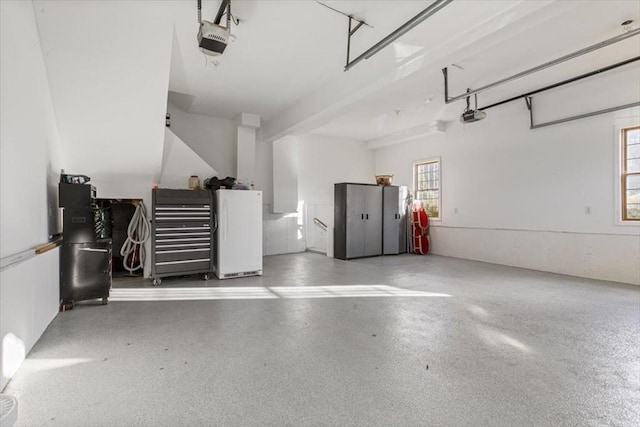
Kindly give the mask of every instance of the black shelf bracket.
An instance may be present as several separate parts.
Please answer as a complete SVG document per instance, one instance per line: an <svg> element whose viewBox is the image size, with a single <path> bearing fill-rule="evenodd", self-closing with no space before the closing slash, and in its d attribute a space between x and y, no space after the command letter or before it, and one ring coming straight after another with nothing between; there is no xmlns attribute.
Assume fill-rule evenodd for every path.
<svg viewBox="0 0 640 427"><path fill-rule="evenodd" d="M581 119L617 111L640 106L640 102L635 102L616 106L599 110L581 114L541 123L534 123L533 112L533 97L526 97L525 99L530 115L530 129L536 129L540 128L564 123Z"/></svg>
<svg viewBox="0 0 640 427"><path fill-rule="evenodd" d="M350 15L347 16L348 20L348 29L347 46L346 61L345 68L349 66L350 60L351 37L364 25L369 25L365 22L357 19ZM353 27L353 21L357 22L357 26Z"/></svg>

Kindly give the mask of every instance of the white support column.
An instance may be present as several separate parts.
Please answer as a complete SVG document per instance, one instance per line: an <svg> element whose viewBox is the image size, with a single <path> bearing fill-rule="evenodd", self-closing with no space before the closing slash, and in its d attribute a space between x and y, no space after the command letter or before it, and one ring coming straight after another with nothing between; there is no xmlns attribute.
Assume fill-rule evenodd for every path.
<svg viewBox="0 0 640 427"><path fill-rule="evenodd" d="M297 211L298 203L298 157L297 152L298 138L291 136L286 136L273 142L273 213L292 213Z"/></svg>
<svg viewBox="0 0 640 427"><path fill-rule="evenodd" d="M253 184L255 180L256 158L256 131L260 126L260 118L257 114L241 113L234 120L236 127L236 136L237 158L236 176L237 180L247 185Z"/></svg>

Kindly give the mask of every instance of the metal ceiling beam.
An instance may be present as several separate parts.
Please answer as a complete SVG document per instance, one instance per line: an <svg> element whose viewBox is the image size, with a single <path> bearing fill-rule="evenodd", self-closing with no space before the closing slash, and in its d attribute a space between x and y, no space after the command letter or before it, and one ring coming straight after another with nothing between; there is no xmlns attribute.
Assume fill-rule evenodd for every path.
<svg viewBox="0 0 640 427"><path fill-rule="evenodd" d="M350 59L351 38L360 27L364 24L369 25L364 22L365 21L360 21L355 18L351 17L353 16L348 16L349 21L348 26L347 52L346 57L346 64L348 64ZM359 23L353 28L352 27L352 22L355 21Z"/></svg>
<svg viewBox="0 0 640 427"><path fill-rule="evenodd" d="M525 98L530 114L530 129L536 129L568 122L590 117L640 106L640 102L635 102L604 109L582 114L551 121L535 124L533 116L533 98L529 97Z"/></svg>
<svg viewBox="0 0 640 427"><path fill-rule="evenodd" d="M444 75L445 83L445 102L448 104L463 99L467 97L487 90L523 77L550 67L575 58L610 45L640 34L640 28L639 28L614 37L563 56L529 69L486 85L477 89L473 89L467 93L465 93L449 98L448 95L448 71L446 67L442 71Z"/></svg>
<svg viewBox="0 0 640 427"><path fill-rule="evenodd" d="M605 72L615 69L640 60L640 56L637 56L593 71L587 73L564 80L563 81L516 96L482 107L476 108L479 110L485 110L517 100L524 98L528 98L536 94L562 86L568 84Z"/></svg>
<svg viewBox="0 0 640 427"><path fill-rule="evenodd" d="M394 31L355 59L347 62L343 71L347 71L358 63L365 59L368 59L409 31L422 22L452 2L454 0L436 0L435 2Z"/></svg>
<svg viewBox="0 0 640 427"><path fill-rule="evenodd" d="M223 15L230 3L230 0L222 0L215 18L213 23L217 25L219 25Z"/></svg>

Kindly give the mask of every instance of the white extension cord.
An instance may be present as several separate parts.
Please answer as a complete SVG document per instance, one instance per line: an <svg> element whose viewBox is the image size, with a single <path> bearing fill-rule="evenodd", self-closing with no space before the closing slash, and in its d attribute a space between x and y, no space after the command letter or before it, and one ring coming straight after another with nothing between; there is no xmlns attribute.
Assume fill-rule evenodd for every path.
<svg viewBox="0 0 640 427"><path fill-rule="evenodd" d="M129 224L127 232L128 237L121 248L120 253L123 257L123 265L125 269L132 273L136 270L143 268L146 256L144 244L148 239L150 235L150 224L146 214L146 209L142 201L139 202ZM139 263L136 265L128 265L128 259L130 255L134 254L137 248L139 248ZM133 261L133 255L130 260Z"/></svg>

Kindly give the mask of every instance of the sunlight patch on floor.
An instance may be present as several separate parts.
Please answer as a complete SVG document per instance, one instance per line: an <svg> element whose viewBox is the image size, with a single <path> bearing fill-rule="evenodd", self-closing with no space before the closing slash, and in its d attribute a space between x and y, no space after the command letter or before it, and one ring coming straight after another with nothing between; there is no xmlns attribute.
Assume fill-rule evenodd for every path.
<svg viewBox="0 0 640 427"><path fill-rule="evenodd" d="M289 286L263 287L174 288L140 288L132 289L120 288L111 290L110 301L165 301L188 300L221 300L254 299L290 299L313 298L349 298L372 297L448 297L452 295L441 293L437 293L409 290L383 285L354 285L352 286L315 286L293 287Z"/></svg>

